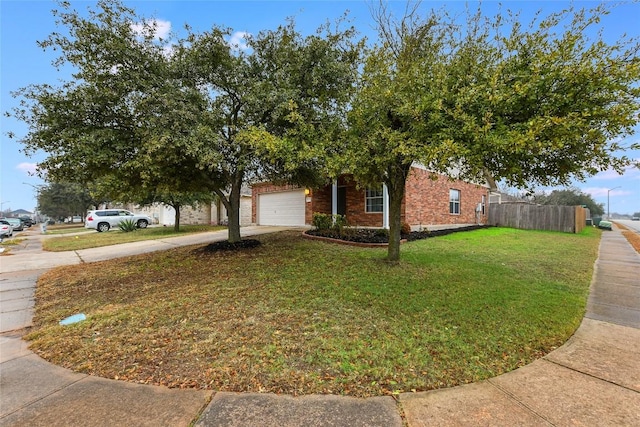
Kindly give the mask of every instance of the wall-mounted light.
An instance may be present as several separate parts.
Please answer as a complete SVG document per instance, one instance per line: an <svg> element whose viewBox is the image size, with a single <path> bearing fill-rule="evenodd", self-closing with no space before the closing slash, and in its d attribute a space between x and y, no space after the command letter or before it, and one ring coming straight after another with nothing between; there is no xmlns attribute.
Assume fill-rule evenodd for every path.
<svg viewBox="0 0 640 427"><path fill-rule="evenodd" d="M305 188L304 192L305 196L308 196L310 193L310 189L306 188Z"/></svg>

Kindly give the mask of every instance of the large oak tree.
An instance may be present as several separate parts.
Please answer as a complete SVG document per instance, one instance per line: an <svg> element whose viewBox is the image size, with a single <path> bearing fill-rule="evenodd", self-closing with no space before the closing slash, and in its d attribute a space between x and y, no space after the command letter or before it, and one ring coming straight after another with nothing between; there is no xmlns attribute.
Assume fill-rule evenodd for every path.
<svg viewBox="0 0 640 427"><path fill-rule="evenodd" d="M232 30L215 26L208 32L188 34L184 39L157 39L156 21L143 18L117 0L102 0L85 16L72 9L68 2L60 2L55 14L61 29L39 44L61 53L54 65L73 67L73 79L60 85L36 84L20 90L21 106L12 113L29 125L29 132L22 140L28 154L42 149L48 156L38 167L53 181L112 183L118 199L136 198L143 202L157 196L170 195L172 200L192 200L200 194L215 193L227 208L229 216L229 241L240 241L239 211L241 185L246 181L271 178L300 183L317 179L317 166L324 162L319 149L342 122L355 77L360 44L352 41L355 35L353 28L331 30L327 24L310 36L303 37L291 22L274 30L246 37L247 49L239 49L228 42Z"/></svg>
<svg viewBox="0 0 640 427"><path fill-rule="evenodd" d="M498 180L517 187L564 184L608 168L619 170L633 161L620 153L626 149L638 147L620 145L617 139L631 133L640 120L640 64L637 41L624 38L611 43L604 40L597 27L608 6L602 5L590 10L570 8L523 25L516 14L502 13L492 17L485 17L481 11L467 12L465 19L450 16L442 9L421 17L417 7L408 11L402 19L395 21L382 4L376 12L380 38L366 59L364 71L349 117L350 137L343 158L361 183L371 185L385 183L389 192L390 214L390 241L387 259L393 262L399 261L401 204L406 180L412 164L417 161L437 172L476 182L487 181L493 188Z"/></svg>

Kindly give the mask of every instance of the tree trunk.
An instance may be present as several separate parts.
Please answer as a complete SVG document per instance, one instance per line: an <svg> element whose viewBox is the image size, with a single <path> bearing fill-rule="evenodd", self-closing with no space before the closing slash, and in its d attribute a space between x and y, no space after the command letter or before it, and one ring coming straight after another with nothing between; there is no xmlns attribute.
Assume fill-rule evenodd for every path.
<svg viewBox="0 0 640 427"><path fill-rule="evenodd" d="M173 206L175 212L174 221L174 231L177 232L179 231L180 221L180 217L181 213L180 212L180 207L182 207L178 204Z"/></svg>
<svg viewBox="0 0 640 427"><path fill-rule="evenodd" d="M400 258L401 223L401 205L404 194L396 194L396 191L392 191L389 186L389 239L387 259L388 262L395 263L399 262Z"/></svg>
<svg viewBox="0 0 640 427"><path fill-rule="evenodd" d="M231 185L230 193L226 195L220 190L214 190L215 193L226 208L228 217L228 241L231 243L241 242L240 225L240 209L241 189L244 176L244 171L239 171L234 174Z"/></svg>
<svg viewBox="0 0 640 427"><path fill-rule="evenodd" d="M229 208L227 209L228 217L228 239L230 243L241 242L240 225L240 197L241 183L237 185L234 181L231 188L231 191L229 195Z"/></svg>
<svg viewBox="0 0 640 427"><path fill-rule="evenodd" d="M388 173L386 182L389 198L389 239L388 252L386 260L391 263L398 263L400 259L401 221L401 212L402 203L405 193L405 189L406 181L411 165L407 165L399 166Z"/></svg>

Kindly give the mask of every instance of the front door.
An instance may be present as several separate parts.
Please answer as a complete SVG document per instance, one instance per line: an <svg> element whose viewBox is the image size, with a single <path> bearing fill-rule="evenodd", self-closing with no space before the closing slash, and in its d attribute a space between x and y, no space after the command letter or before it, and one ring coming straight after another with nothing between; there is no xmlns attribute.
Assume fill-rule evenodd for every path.
<svg viewBox="0 0 640 427"><path fill-rule="evenodd" d="M342 186L344 187L338 187L337 192L337 214L345 216L346 214L346 187Z"/></svg>

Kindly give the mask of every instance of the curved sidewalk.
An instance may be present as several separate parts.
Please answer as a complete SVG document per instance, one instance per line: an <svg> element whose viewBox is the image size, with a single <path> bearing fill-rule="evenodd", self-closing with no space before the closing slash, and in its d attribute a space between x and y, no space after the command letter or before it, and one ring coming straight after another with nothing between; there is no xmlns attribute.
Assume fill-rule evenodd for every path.
<svg viewBox="0 0 640 427"><path fill-rule="evenodd" d="M139 426L187 426L193 423L200 426L401 426L535 426L546 425L627 426L640 425L640 257L619 232L615 230L603 234L591 288L586 315L579 329L565 345L530 365L486 381L458 387L427 392L401 394L397 401L390 397L363 399L335 396L313 396L297 397L250 393L217 393L210 391L168 389L164 387L139 385L78 374L48 363L29 351L19 332L0 334L0 426L46 425ZM39 274L56 265L94 261L190 244L206 243L227 237L223 234L206 233L190 240L185 237L175 238L58 254L45 254L34 244L16 252L16 256L0 258L1 312L14 311L22 304L24 323L29 323L33 296L28 296ZM244 229L246 235L278 231L274 228L253 227ZM0 327L4 332L9 325L3 316Z"/></svg>

